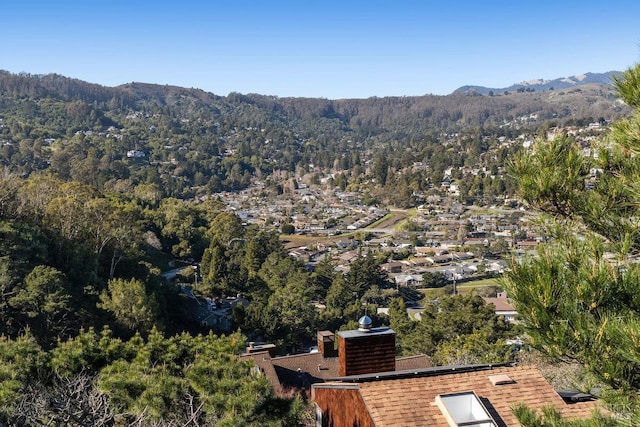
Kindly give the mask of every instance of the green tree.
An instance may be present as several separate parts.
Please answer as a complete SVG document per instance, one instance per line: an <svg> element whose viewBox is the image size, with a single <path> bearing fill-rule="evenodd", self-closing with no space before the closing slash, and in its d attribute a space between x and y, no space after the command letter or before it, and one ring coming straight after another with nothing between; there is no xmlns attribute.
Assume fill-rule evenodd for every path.
<svg viewBox="0 0 640 427"><path fill-rule="evenodd" d="M211 241L209 248L204 251L201 265L202 283L199 290L205 295L209 294L218 293L222 294L229 293L233 291L229 285L228 280L228 270L229 260L224 246L217 238Z"/></svg>
<svg viewBox="0 0 640 427"><path fill-rule="evenodd" d="M428 288L440 288L446 286L448 283L448 281L443 273L437 272L424 272L423 275L423 285Z"/></svg>
<svg viewBox="0 0 640 427"><path fill-rule="evenodd" d="M46 266L36 266L25 278L23 283L15 288L15 295L9 299L9 303L18 313L18 317L22 323L23 328L29 328L42 344L51 344L57 337L65 337L72 329L74 313L71 303L71 296L68 291L67 279L63 273L52 267Z"/></svg>
<svg viewBox="0 0 640 427"><path fill-rule="evenodd" d="M491 363L504 363L512 361L512 350L503 339L496 340L490 336L490 331L487 329L478 329L469 334L459 336L451 340L443 341L438 347L431 359L434 365L457 365Z"/></svg>
<svg viewBox="0 0 640 427"><path fill-rule="evenodd" d="M413 322L409 317L405 304L402 298L393 298L389 304L389 317L390 327L395 331L398 336L404 337L412 331L414 327ZM396 354L403 354L403 350L401 346L401 340L397 339L396 342Z"/></svg>
<svg viewBox="0 0 640 427"><path fill-rule="evenodd" d="M521 425L528 427L541 427L545 426L562 427L612 427L620 424L607 415L598 413L594 415L591 419L585 420L570 419L572 420L563 419L562 415L558 409L551 405L542 407L539 411L530 408L523 404L519 404L512 408L512 410Z"/></svg>
<svg viewBox="0 0 640 427"><path fill-rule="evenodd" d="M128 280L118 278L109 280L107 286L107 290L100 295L100 300L99 307L112 313L118 324L130 331L138 331L144 333L149 332L157 321L159 309L157 300L153 292L149 290L142 281L135 279Z"/></svg>
<svg viewBox="0 0 640 427"><path fill-rule="evenodd" d="M93 329L83 330L76 336L60 343L49 352L49 367L62 377L72 377L87 371L93 373L97 372L101 369L119 359L132 359L139 349L132 344L141 341L139 337L133 338L127 343L113 336L112 330L108 327L103 327L100 333Z"/></svg>
<svg viewBox="0 0 640 427"><path fill-rule="evenodd" d="M385 185L387 181L389 164L388 163L388 153L384 152L386 153L381 153L377 155L374 161L373 176L381 186Z"/></svg>
<svg viewBox="0 0 640 427"><path fill-rule="evenodd" d="M324 257L316 266L311 277L312 283L311 287L315 298L324 302L328 291L336 275L335 266L329 257Z"/></svg>
<svg viewBox="0 0 640 427"><path fill-rule="evenodd" d="M15 176L9 175L7 176L0 176L0 218L2 219L15 217L18 212L17 195L22 182Z"/></svg>
<svg viewBox="0 0 640 427"><path fill-rule="evenodd" d="M282 234L289 235L294 234L295 232L295 227L293 224L287 223L283 223L281 227L281 230Z"/></svg>
<svg viewBox="0 0 640 427"><path fill-rule="evenodd" d="M209 234L212 240L217 238L223 245L229 245L235 241L242 241L244 238L245 231L240 218L232 212L221 212L214 217L209 226Z"/></svg>
<svg viewBox="0 0 640 427"><path fill-rule="evenodd" d="M442 364L457 360L481 360L495 363L504 361L505 352L504 339L512 337L514 333L510 324L501 317L496 316L493 307L486 304L481 297L472 295L458 295L454 296L442 296L436 301L427 301L423 304L425 308L421 315L421 320L410 323L402 322L402 333L397 334L403 354L410 355L423 353L431 356L438 354L436 361ZM451 342L455 342L462 346L460 353L455 353L451 347ZM399 320L395 316L394 323Z"/></svg>
<svg viewBox="0 0 640 427"><path fill-rule="evenodd" d="M432 318L431 324L440 338L438 343L451 340L463 335L469 335L480 329L486 329L490 332L487 339L493 343L512 327L500 317L496 316L493 306L487 305L480 296L463 294L454 296L445 296L440 298L437 303L428 305L428 316Z"/></svg>
<svg viewBox="0 0 640 427"><path fill-rule="evenodd" d="M116 268L121 261L126 258L134 258L137 254L137 243L140 232L137 222L141 217L138 206L134 203L121 201L114 198L110 199L98 197L86 201L83 208L86 221L85 231L87 238L87 243L93 247L93 251L99 261L102 255L106 253L107 277L110 279L114 277Z"/></svg>
<svg viewBox="0 0 640 427"><path fill-rule="evenodd" d="M537 140L533 151L520 154L512 164L512 172L518 181L521 198L542 212L541 229L552 241L539 247L538 256L521 263L515 263L503 284L513 299L533 346L557 360L580 363L596 382L605 386L604 399L631 425L640 424L640 351L640 269L633 256L640 250L640 233L637 226L640 201L640 66L636 65L615 81L620 96L634 111L634 115L613 125L611 134L599 146L598 158L581 157L579 149L568 137L557 138L552 141ZM596 174L597 182L592 190L584 188L591 168L602 172Z"/></svg>
<svg viewBox="0 0 640 427"><path fill-rule="evenodd" d="M9 416L18 402L24 388L28 381L38 376L39 372L44 368L47 359L46 354L41 348L31 334L27 333L13 340L4 336L0 337L0 420L5 417Z"/></svg>
<svg viewBox="0 0 640 427"><path fill-rule="evenodd" d="M85 203L97 196L97 192L93 188L71 181L61 185L58 190L58 195L50 200L46 207L45 218L45 223L55 230L62 238L73 241L86 237L86 228L89 224L85 208Z"/></svg>
<svg viewBox="0 0 640 427"><path fill-rule="evenodd" d="M278 289L269 297L265 311L267 318L271 319L271 331L266 331L273 341L279 344L281 343L288 347L299 348L303 343L308 341L314 334L316 326L316 313L315 306L311 303L310 293L306 283L296 282L295 280L288 283L284 286Z"/></svg>
<svg viewBox="0 0 640 427"><path fill-rule="evenodd" d="M371 287L376 285L381 289L385 289L392 286L387 273L382 269L380 260L376 259L370 251L364 256L359 256L351 265L346 277L347 284L351 292L355 293L360 297Z"/></svg>
<svg viewBox="0 0 640 427"><path fill-rule="evenodd" d="M191 257L200 259L204 250L208 245L207 234L209 230L209 218L211 213L203 206L174 198L166 198L161 201L159 207L153 214L154 221L160 230L164 248L168 249L174 256L181 258Z"/></svg>
<svg viewBox="0 0 640 427"><path fill-rule="evenodd" d="M259 276L272 292L282 288L289 283L294 282L308 284L310 278L309 274L301 262L296 260L291 257L285 256L284 257L277 253L271 253L266 259L258 273Z"/></svg>
<svg viewBox="0 0 640 427"><path fill-rule="evenodd" d="M260 230L247 237L246 238L244 246L244 264L246 267L250 276L254 276L259 272L260 268L270 254L277 253L281 256L285 256L283 247L276 233L264 230Z"/></svg>
<svg viewBox="0 0 640 427"><path fill-rule="evenodd" d="M282 257L276 252L269 254L257 275L264 285L261 290L254 292L255 299L247 309L252 329L256 331L262 331L268 339L283 345L296 347L312 337L316 327L316 317L315 308L311 301L310 275L299 262L289 257Z"/></svg>
<svg viewBox="0 0 640 427"><path fill-rule="evenodd" d="M92 398L109 410L101 414L112 424L117 413L121 423L145 425L168 424L172 425L287 426L300 424L302 403L299 399L286 399L276 398L266 377L255 373L250 362L238 356L245 344L245 338L236 332L228 336L179 334L166 338L154 327L145 340L138 333L126 342L114 337L107 328L100 333L89 330L61 344L51 352L50 364L45 357L39 364L34 360L41 353L22 342L0 342L0 358L4 366L15 366L15 388L8 388L14 383L0 383L9 386L0 390L0 398L6 389L9 403L18 400L17 387L31 374L31 383L40 386L31 389L37 398L22 398L22 416L13 425L34 425L43 420L60 420L63 413L69 415L70 410L81 406L83 417L91 413L85 396ZM27 362L29 367L48 367L57 374L52 382L44 383L45 377L30 369L23 371L21 365ZM68 406L51 411L42 411L52 405L41 405L49 397L55 397L57 402L69 402ZM76 385L79 378L89 379L80 390L77 386L65 393L57 388L56 384ZM0 415L9 407L2 406ZM0 368L0 382L4 372Z"/></svg>
<svg viewBox="0 0 640 427"><path fill-rule="evenodd" d="M17 290L24 286L23 280L36 266L47 263L49 259L47 240L39 228L12 220L10 221L0 221L0 331L4 334L15 337L24 326L16 317L16 311L8 301L14 297ZM24 319L28 323L28 319Z"/></svg>
<svg viewBox="0 0 640 427"><path fill-rule="evenodd" d="M336 329L341 325L348 321L345 311L349 306L354 304L357 299L356 295L351 291L343 275L341 274L337 274L332 281L331 285L328 290L325 301L326 309L322 312L323 321L328 325L327 329Z"/></svg>

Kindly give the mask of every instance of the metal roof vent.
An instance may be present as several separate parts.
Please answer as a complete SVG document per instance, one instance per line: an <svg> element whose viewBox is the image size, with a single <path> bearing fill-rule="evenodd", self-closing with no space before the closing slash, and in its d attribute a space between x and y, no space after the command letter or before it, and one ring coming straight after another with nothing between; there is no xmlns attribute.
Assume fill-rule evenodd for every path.
<svg viewBox="0 0 640 427"><path fill-rule="evenodd" d="M360 318L358 322L359 326L358 330L362 332L370 332L372 327L372 321L370 317L366 315L365 315Z"/></svg>

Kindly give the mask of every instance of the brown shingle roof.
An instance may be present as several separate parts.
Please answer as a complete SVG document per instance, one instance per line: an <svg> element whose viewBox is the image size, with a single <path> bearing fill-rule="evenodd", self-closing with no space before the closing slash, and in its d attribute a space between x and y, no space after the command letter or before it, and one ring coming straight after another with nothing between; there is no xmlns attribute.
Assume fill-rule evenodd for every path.
<svg viewBox="0 0 640 427"><path fill-rule="evenodd" d="M333 379L339 377L339 357L323 357L321 353L308 353L270 358L267 352L253 354L241 356L247 358L251 358L256 366L262 371L272 384L276 393L280 394L290 388L307 389L313 384ZM396 371L427 368L431 366L429 358L425 355L419 355L396 359Z"/></svg>
<svg viewBox="0 0 640 427"><path fill-rule="evenodd" d="M399 371L417 369L428 368L432 366L429 357L423 354L419 355L400 358L396 358L396 370Z"/></svg>
<svg viewBox="0 0 640 427"><path fill-rule="evenodd" d="M284 390L280 383L276 372L274 367L272 363L270 362L271 358L268 351L261 352L241 355L241 358L248 360L252 360L255 366L262 372L272 385L275 393L281 395Z"/></svg>
<svg viewBox="0 0 640 427"><path fill-rule="evenodd" d="M287 387L301 388L308 389L312 384L325 381L330 378L337 376L338 369L338 357L330 357L324 358L321 353L308 353L304 354L278 357L271 359L280 383Z"/></svg>
<svg viewBox="0 0 640 427"><path fill-rule="evenodd" d="M361 396L375 425L379 427L385 426L449 426L444 416L434 402L437 395L465 391L474 391L483 402L499 426L515 426L519 425L511 410L512 405L522 402L535 410L545 406L552 405L557 408L566 416L572 418L587 418L596 406L598 402L587 402L568 404L558 395L535 367L501 367L491 369L457 373L442 373L438 375L393 379L384 379L376 381L358 383ZM514 382L494 386L488 376L507 375ZM342 387L345 383L326 383L314 387L319 392L318 388Z"/></svg>
<svg viewBox="0 0 640 427"><path fill-rule="evenodd" d="M511 311L515 311L514 307L507 298L485 297L484 300L487 304L493 304L495 307L495 311L498 312Z"/></svg>
<svg viewBox="0 0 640 427"><path fill-rule="evenodd" d="M325 381L338 376L338 357L330 357L324 358L321 353L309 353L271 358L267 352L248 355L242 355L242 357L251 358L256 366L263 372L272 385L276 394L280 395L293 388L298 389L309 389L312 384Z"/></svg>

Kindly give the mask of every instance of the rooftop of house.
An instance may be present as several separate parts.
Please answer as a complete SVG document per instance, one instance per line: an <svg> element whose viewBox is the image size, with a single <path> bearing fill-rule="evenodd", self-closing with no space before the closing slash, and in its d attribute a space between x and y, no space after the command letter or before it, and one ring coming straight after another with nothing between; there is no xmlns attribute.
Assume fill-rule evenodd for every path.
<svg viewBox="0 0 640 427"><path fill-rule="evenodd" d="M510 312L515 311L515 308L506 297L485 297L484 300L487 304L493 304L495 308L496 313L501 312Z"/></svg>
<svg viewBox="0 0 640 427"><path fill-rule="evenodd" d="M519 426L511 407L521 402L534 409L538 409L551 405L561 411L564 416L571 418L588 418L596 407L597 401L592 400L578 403L566 403L544 378L536 367L528 366L505 366L495 367L486 365L471 367L442 367L423 370L413 373L407 372L383 374L346 378L342 381L329 382L312 386L312 396L325 414L337 420L354 417L347 412L349 408L340 408L341 396L345 398L356 398L362 410L369 413L357 415L371 420L361 425L388 426L449 426L446 417L436 403L436 396L462 392L474 392L478 397L498 426Z"/></svg>
<svg viewBox="0 0 640 427"><path fill-rule="evenodd" d="M337 354L333 357L325 357L318 352L275 357L271 357L267 351L244 355L243 357L252 359L254 363L270 381L276 393L280 394L289 389L309 389L312 384L332 380L339 377L339 359ZM413 370L431 367L430 359L425 355L396 358L396 367L397 371Z"/></svg>

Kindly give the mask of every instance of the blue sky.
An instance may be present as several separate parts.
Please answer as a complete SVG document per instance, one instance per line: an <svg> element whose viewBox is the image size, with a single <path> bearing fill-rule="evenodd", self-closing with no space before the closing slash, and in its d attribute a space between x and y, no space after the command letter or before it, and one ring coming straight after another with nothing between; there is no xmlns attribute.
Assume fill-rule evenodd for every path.
<svg viewBox="0 0 640 427"><path fill-rule="evenodd" d="M133 81L200 88L222 96L234 92L286 96L321 97L332 99L433 94L447 94L466 84L499 87L537 78L550 79L584 73L626 69L640 61L640 3L636 0L586 1L433 1L429 0L305 1L218 1L186 0L169 2L137 0L103 2L81 1L7 0L0 10L0 69L36 74L55 73L112 87Z"/></svg>

